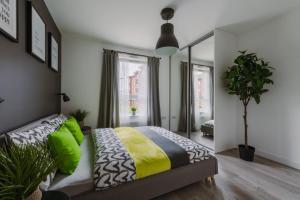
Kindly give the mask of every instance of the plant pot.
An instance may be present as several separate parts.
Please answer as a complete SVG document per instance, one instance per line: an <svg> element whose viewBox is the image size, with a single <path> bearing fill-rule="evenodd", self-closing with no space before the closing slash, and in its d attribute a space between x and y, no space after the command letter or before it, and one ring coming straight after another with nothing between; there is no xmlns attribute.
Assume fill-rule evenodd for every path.
<svg viewBox="0 0 300 200"><path fill-rule="evenodd" d="M135 116L136 114L136 112L132 112L132 116Z"/></svg>
<svg viewBox="0 0 300 200"><path fill-rule="evenodd" d="M42 198L42 193L39 187L37 187L37 188L31 195L26 198L26 200L41 200Z"/></svg>
<svg viewBox="0 0 300 200"><path fill-rule="evenodd" d="M240 158L246 161L252 161L254 160L254 156L255 148L251 146L248 145L248 149L245 148L245 145L238 145Z"/></svg>

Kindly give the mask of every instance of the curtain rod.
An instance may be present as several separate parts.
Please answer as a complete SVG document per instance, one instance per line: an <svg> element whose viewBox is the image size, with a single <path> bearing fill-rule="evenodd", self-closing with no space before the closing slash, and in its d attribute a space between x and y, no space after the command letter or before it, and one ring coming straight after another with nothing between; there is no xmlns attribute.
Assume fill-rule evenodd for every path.
<svg viewBox="0 0 300 200"><path fill-rule="evenodd" d="M212 66L200 64L197 64L191 63L193 65L200 66L198 67L202 67L215 68Z"/></svg>
<svg viewBox="0 0 300 200"><path fill-rule="evenodd" d="M107 49L102 48L104 49L102 50L114 51L118 53L122 53L131 55L136 56L140 56L150 58L148 57L153 57L155 56L151 56L140 54L131 53L127 52L113 50ZM158 59L161 59L159 56ZM156 56L155 58L157 58Z"/></svg>
<svg viewBox="0 0 300 200"><path fill-rule="evenodd" d="M193 65L200 66L198 67L203 67L214 68L214 66L211 66L202 64L190 63ZM188 62L182 61L180 62L184 62L186 63Z"/></svg>

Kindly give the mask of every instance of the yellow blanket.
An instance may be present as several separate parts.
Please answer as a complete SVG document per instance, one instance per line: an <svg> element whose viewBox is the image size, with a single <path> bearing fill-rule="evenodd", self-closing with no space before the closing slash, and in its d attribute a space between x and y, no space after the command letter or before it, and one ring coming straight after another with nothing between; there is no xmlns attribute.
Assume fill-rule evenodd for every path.
<svg viewBox="0 0 300 200"><path fill-rule="evenodd" d="M168 157L164 151L151 140L137 130L133 128L127 127L123 127L121 128L116 128L115 131L118 137L135 162L136 172L136 177L137 179L163 172L171 169L171 163Z"/></svg>

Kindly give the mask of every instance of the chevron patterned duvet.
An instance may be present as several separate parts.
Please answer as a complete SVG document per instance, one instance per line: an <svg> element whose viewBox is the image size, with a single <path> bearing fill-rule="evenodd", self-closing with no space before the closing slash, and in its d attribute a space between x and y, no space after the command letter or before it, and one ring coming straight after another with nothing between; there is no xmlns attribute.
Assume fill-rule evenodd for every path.
<svg viewBox="0 0 300 200"><path fill-rule="evenodd" d="M113 128L95 129L93 133L93 140L95 148L95 155L94 178L95 187L98 192L125 183L169 170L186 165L191 164L212 158L208 150L204 147L188 139L173 133L165 129L158 127L146 126L148 127L143 127L131 128L127 127L112 129Z"/></svg>

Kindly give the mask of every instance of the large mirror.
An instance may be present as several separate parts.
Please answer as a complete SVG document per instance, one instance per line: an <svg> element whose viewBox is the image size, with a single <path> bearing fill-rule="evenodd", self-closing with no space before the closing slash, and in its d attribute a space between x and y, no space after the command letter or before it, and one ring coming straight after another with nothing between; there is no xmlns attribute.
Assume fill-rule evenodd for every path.
<svg viewBox="0 0 300 200"><path fill-rule="evenodd" d="M211 36L200 42L191 45L183 49L176 54L172 56L171 60L170 73L171 77L170 88L171 93L170 96L170 130L177 133L213 150L214 150L214 39L213 34ZM187 113L191 113L189 117Z"/></svg>
<svg viewBox="0 0 300 200"><path fill-rule="evenodd" d="M212 36L191 47L191 78L192 76L191 85L191 131L190 138L195 141L213 150L214 148L214 82L214 37Z"/></svg>

